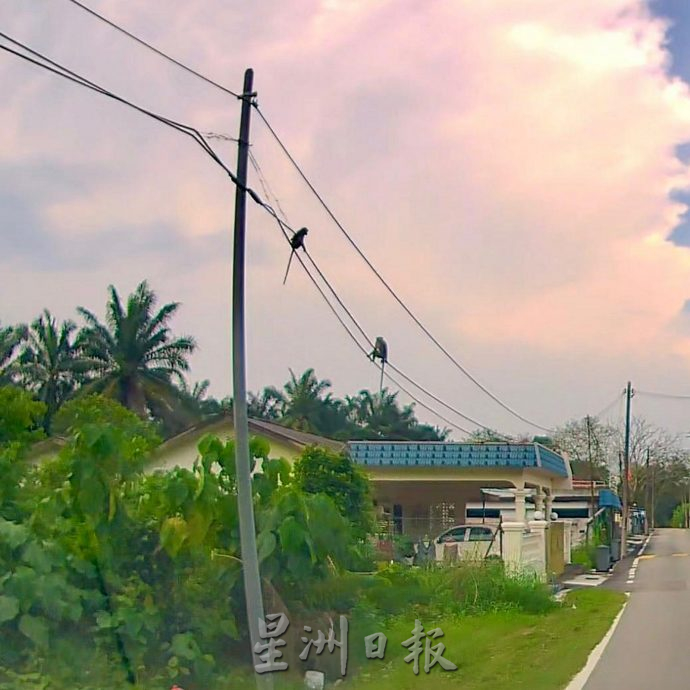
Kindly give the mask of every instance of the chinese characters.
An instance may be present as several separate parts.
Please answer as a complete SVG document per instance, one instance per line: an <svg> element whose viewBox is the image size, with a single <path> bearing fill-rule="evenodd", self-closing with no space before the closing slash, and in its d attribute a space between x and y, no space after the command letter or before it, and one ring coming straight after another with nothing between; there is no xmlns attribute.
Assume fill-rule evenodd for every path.
<svg viewBox="0 0 690 690"><path fill-rule="evenodd" d="M434 642L445 635L440 627L426 631L420 619L416 621L410 638L400 644L410 651L404 658L405 663L412 663L414 675L418 675L420 671L420 662L423 658L422 668L427 675L436 664L444 671L457 671L457 665L443 656L447 648L443 642ZM255 671L260 674L270 672L287 670L289 664L281 659L286 642L282 638L289 626L289 620L284 613L267 615L264 620L259 621L259 636L266 642L257 642L254 649L260 663L255 663ZM317 630L315 636L309 637L305 635L300 638L304 646L298 657L303 661L308 661L312 652L316 657L327 651L332 655L338 648L340 655L340 674L345 677L347 670L349 625L346 617L342 615L339 618L339 635L336 635L334 624L331 619L328 631ZM368 635L364 639L365 655L367 659L384 659L388 640L384 633L378 632ZM310 635L313 631L311 625L304 625L304 632Z"/></svg>

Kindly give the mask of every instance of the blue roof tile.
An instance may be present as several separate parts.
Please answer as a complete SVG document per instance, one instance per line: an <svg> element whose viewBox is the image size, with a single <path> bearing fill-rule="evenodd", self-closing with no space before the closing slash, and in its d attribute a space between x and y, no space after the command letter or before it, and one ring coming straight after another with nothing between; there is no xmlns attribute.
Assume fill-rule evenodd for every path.
<svg viewBox="0 0 690 690"><path fill-rule="evenodd" d="M456 443L419 443L367 441L369 442L350 442L348 446L350 454L355 463L366 466L378 465L399 466L409 466L500 467L539 468L562 477L569 476L567 464L563 457L551 450L536 443L519 444L503 443L470 444Z"/></svg>

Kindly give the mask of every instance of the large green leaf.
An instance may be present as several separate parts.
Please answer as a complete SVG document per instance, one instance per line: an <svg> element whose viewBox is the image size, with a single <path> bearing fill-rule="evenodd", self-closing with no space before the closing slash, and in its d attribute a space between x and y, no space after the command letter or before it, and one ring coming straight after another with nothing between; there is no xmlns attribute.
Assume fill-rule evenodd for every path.
<svg viewBox="0 0 690 690"><path fill-rule="evenodd" d="M284 551L295 553L299 551L304 544L307 535L303 527L295 520L294 516L290 516L286 518L278 529L281 545Z"/></svg>
<svg viewBox="0 0 690 690"><path fill-rule="evenodd" d="M182 517L175 516L165 520L161 528L160 535L161 546L173 557L177 555L182 547L188 536L188 526L186 522Z"/></svg>
<svg viewBox="0 0 690 690"><path fill-rule="evenodd" d="M18 614L20 609L19 602L15 597L3 595L0 595L0 624L13 620Z"/></svg>
<svg viewBox="0 0 690 690"><path fill-rule="evenodd" d="M7 544L12 549L16 548L27 542L30 536L30 532L25 526L8 521L4 519L0 518L0 540Z"/></svg>
<svg viewBox="0 0 690 690"><path fill-rule="evenodd" d="M80 507L83 512L88 515L103 515L105 518L105 508L106 490L101 480L94 476L91 476L79 486L77 501Z"/></svg>
<svg viewBox="0 0 690 690"><path fill-rule="evenodd" d="M45 574L50 572L53 565L53 561L48 551L34 540L26 546L22 554L23 561L34 568L37 572Z"/></svg>
<svg viewBox="0 0 690 690"><path fill-rule="evenodd" d="M176 656L191 661L195 660L201 653L200 649L194 637L191 633L183 633L174 635L171 642L171 652Z"/></svg>
<svg viewBox="0 0 690 690"><path fill-rule="evenodd" d="M37 646L43 648L47 648L49 641L49 629L45 620L41 618L27 614L24 614L19 621L19 630Z"/></svg>
<svg viewBox="0 0 690 690"><path fill-rule="evenodd" d="M275 551L277 544L277 540L275 534L271 531L261 531L257 538L257 547L259 562L263 562L267 558Z"/></svg>

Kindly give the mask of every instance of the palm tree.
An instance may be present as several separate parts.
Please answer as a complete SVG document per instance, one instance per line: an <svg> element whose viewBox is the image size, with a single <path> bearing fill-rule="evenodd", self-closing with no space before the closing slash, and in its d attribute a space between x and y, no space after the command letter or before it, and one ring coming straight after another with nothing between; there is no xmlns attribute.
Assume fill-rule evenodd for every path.
<svg viewBox="0 0 690 690"><path fill-rule="evenodd" d="M196 348L193 338L187 336L176 338L172 336L168 324L180 305L176 302L166 304L156 311L157 297L145 281L137 286L124 307L116 289L110 285L104 325L90 310L79 306L78 311L87 323L79 334L77 345L85 361L91 380L84 390L91 392L98 392L114 398L143 418L150 416L161 419L177 428L182 424L193 421L194 416L183 391L175 384L184 385L184 375L189 369L187 358Z"/></svg>
<svg viewBox="0 0 690 690"><path fill-rule="evenodd" d="M52 417L59 407L75 390L79 380L80 364L74 342L74 337L77 326L73 321L67 320L59 324L46 308L43 313L33 322L28 330L27 341L18 359L19 369L18 378L21 383L46 405L46 413L43 427L48 431Z"/></svg>
<svg viewBox="0 0 690 690"><path fill-rule="evenodd" d="M362 427L367 435L392 439L398 438L403 439L410 437L410 431L417 423L412 406L406 406L401 409L397 401L398 392L391 392L384 388L381 392L372 394L369 390L363 390L356 396L347 399L351 418L355 423Z"/></svg>
<svg viewBox="0 0 690 690"><path fill-rule="evenodd" d="M13 356L27 335L27 327L24 325L2 327L0 324L0 385L6 385L12 383L15 370Z"/></svg>
<svg viewBox="0 0 690 690"><path fill-rule="evenodd" d="M285 394L284 398L283 413L281 421L287 426L303 431L315 433L322 432L322 420L325 408L333 403L330 394L324 397L324 393L332 386L329 380L319 380L316 376L313 368L308 368L298 379L290 368L291 379L284 386Z"/></svg>
<svg viewBox="0 0 690 690"><path fill-rule="evenodd" d="M398 393L383 389L380 393L372 393L367 390L363 390L356 396L346 398L349 420L358 427L366 438L381 438L393 440L427 441L441 441L448 437L448 430L436 428L430 425L420 423L415 416L413 405L400 406L397 399Z"/></svg>
<svg viewBox="0 0 690 690"><path fill-rule="evenodd" d="M272 386L264 388L260 393L255 394L250 392L248 395L247 407L248 405L248 416L260 419L271 420L275 420L279 419L286 402L285 398L282 393Z"/></svg>

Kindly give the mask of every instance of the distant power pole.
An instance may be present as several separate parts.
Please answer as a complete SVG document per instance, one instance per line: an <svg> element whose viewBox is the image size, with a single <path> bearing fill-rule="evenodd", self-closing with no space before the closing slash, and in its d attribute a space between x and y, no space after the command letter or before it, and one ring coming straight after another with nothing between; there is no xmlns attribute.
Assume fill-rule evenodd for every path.
<svg viewBox="0 0 690 690"><path fill-rule="evenodd" d="M248 622L250 632L252 665L257 666L255 646L262 642L259 632L259 621L264 619L263 601L257 549L251 478L247 405L244 302L245 268L246 193L249 145L250 117L253 97L253 69L247 69L244 76L238 149L234 228L233 259L232 331L233 370L233 404L240 543ZM270 690L273 686L271 674L261 675L256 674L257 687L261 690Z"/></svg>
<svg viewBox="0 0 690 690"><path fill-rule="evenodd" d="M646 493L645 508L647 516L647 531L651 532L651 506L652 482L650 472L650 449L647 447L646 454L646 468L645 472L646 482Z"/></svg>
<svg viewBox="0 0 690 690"><path fill-rule="evenodd" d="M622 523L621 546L621 558L627 556L627 538L629 507L629 501L630 497L629 492L630 450L630 429L631 407L631 401L633 394L631 382L628 382L626 389L626 410L625 435L623 465L623 480Z"/></svg>
<svg viewBox="0 0 690 690"><path fill-rule="evenodd" d="M591 448L591 420L588 414L586 418L587 433L588 455L590 479L591 516L594 516L596 509L595 503L594 474L594 467Z"/></svg>

